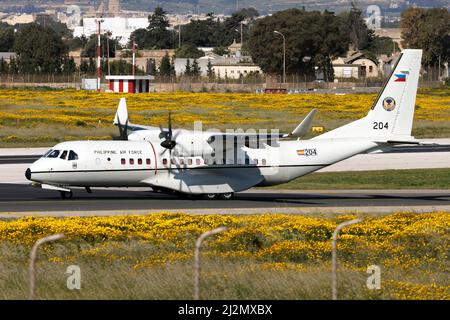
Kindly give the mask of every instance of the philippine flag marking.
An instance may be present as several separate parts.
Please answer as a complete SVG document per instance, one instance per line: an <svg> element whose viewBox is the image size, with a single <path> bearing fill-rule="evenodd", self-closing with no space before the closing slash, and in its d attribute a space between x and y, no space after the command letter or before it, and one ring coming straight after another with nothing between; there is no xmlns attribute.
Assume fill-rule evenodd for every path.
<svg viewBox="0 0 450 320"><path fill-rule="evenodd" d="M407 76L410 73L407 71L401 71L401 73L399 74L395 74L395 76L396 78L394 82L406 82Z"/></svg>
<svg viewBox="0 0 450 320"><path fill-rule="evenodd" d="M305 155L305 150L303 149L299 150L297 150L297 154L300 155Z"/></svg>

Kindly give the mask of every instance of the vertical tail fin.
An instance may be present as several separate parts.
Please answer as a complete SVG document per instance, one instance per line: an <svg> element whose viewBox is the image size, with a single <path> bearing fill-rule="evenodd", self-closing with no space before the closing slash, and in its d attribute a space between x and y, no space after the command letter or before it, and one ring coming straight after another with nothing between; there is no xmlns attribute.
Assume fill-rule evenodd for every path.
<svg viewBox="0 0 450 320"><path fill-rule="evenodd" d="M118 108L116 112L113 124L116 125L126 125L128 121L128 116L126 100L125 98L121 98L119 103Z"/></svg>
<svg viewBox="0 0 450 320"><path fill-rule="evenodd" d="M422 50L414 49L405 49L401 54L367 116L363 118L316 137L315 139L357 137L371 137L378 138L382 137L398 139L405 139L410 138L411 134L414 112L418 82L421 65Z"/></svg>

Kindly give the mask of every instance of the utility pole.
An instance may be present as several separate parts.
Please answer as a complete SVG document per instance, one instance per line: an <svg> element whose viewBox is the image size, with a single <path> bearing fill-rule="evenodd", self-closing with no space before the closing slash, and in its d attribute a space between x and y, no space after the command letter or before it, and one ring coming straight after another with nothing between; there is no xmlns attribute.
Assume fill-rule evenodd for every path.
<svg viewBox="0 0 450 320"><path fill-rule="evenodd" d="M283 37L283 83L286 83L286 47L285 36L280 32L276 30L273 32L280 35Z"/></svg>
<svg viewBox="0 0 450 320"><path fill-rule="evenodd" d="M101 90L101 23L105 20L100 19L98 20L96 20L96 21L98 25L98 35L97 54L97 91L100 92Z"/></svg>
<svg viewBox="0 0 450 320"><path fill-rule="evenodd" d="M179 24L178 27L178 48L182 47L181 46L181 24Z"/></svg>
<svg viewBox="0 0 450 320"><path fill-rule="evenodd" d="M132 74L134 77L135 73L136 59L136 46L135 39L133 36L132 47L133 45L132 52L133 56L132 65Z"/></svg>
<svg viewBox="0 0 450 320"><path fill-rule="evenodd" d="M242 51L243 41L243 21L241 21L240 26L241 40L241 49Z"/></svg>

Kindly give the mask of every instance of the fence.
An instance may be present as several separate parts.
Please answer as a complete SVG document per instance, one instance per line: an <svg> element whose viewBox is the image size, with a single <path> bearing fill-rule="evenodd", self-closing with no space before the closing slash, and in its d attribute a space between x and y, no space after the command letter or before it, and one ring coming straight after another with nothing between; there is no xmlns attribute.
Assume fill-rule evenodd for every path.
<svg viewBox="0 0 450 320"><path fill-rule="evenodd" d="M209 79L206 77L188 77L184 76L178 77L157 77L151 83L150 92L174 92L178 91L195 92L260 92L265 89L286 89L288 93L314 92L317 91L322 93L340 91L340 90L358 92L377 92L383 83L383 79L363 79L352 81L342 81L338 79L333 82L326 82L314 80L301 75L288 75L285 83L283 83L280 76L265 75L257 77L243 77L240 79ZM68 88L81 89L82 78L96 78L96 75L92 74L86 75L77 73L64 75L58 74L45 74L41 75L35 74L0 74L0 86L13 87L28 86L33 87L46 86L54 88ZM438 87L444 83L443 81L431 80L425 75L419 80L419 87L425 88ZM108 90L108 86L104 77L102 80L102 90Z"/></svg>

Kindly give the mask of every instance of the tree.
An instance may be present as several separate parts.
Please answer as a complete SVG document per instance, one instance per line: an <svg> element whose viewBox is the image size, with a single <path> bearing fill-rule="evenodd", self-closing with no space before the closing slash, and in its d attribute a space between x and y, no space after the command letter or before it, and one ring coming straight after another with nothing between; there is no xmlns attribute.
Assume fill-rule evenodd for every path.
<svg viewBox="0 0 450 320"><path fill-rule="evenodd" d="M167 17L167 13L159 6L155 8L154 13L148 16L149 24L147 29L138 29L133 32L130 39L134 38L140 48L147 49L170 49L175 47L175 37L176 39L175 31L169 29L169 21Z"/></svg>
<svg viewBox="0 0 450 320"><path fill-rule="evenodd" d="M201 70L199 65L197 59L194 59L191 70L191 76L195 77L193 78L198 78L201 74Z"/></svg>
<svg viewBox="0 0 450 320"><path fill-rule="evenodd" d="M213 80L215 76L214 73L211 61L212 60L208 59L207 70L207 74L209 81Z"/></svg>
<svg viewBox="0 0 450 320"><path fill-rule="evenodd" d="M63 60L63 72L66 74L73 74L75 71L76 73L76 64L73 57L65 56Z"/></svg>
<svg viewBox="0 0 450 320"><path fill-rule="evenodd" d="M3 52L11 52L13 48L15 39L14 32L13 28L9 27L4 29L0 29L0 51Z"/></svg>
<svg viewBox="0 0 450 320"><path fill-rule="evenodd" d="M88 73L89 71L89 65L87 60L86 59L82 59L80 63L80 72L83 73Z"/></svg>
<svg viewBox="0 0 450 320"><path fill-rule="evenodd" d="M40 26L36 24L31 24L17 32L17 33L14 45L14 50L17 54L19 70L23 73L61 73L64 58L67 54L67 48L63 42L60 35L56 33L53 29Z"/></svg>
<svg viewBox="0 0 450 320"><path fill-rule="evenodd" d="M450 61L450 13L444 8L440 9L436 8L432 9L410 8L402 12L401 27L401 32L403 40L402 45L407 48L419 48L424 50L423 59L424 65L433 66L438 66L440 57L441 63Z"/></svg>
<svg viewBox="0 0 450 320"><path fill-rule="evenodd" d="M191 76L192 72L191 70L190 59L188 58L186 62L184 75L187 76Z"/></svg>
<svg viewBox="0 0 450 320"><path fill-rule="evenodd" d="M390 55L400 50L397 44L389 37L383 37L375 36L372 41L369 47L365 50L363 50L365 54L371 55L376 57L378 55L383 54Z"/></svg>
<svg viewBox="0 0 450 320"><path fill-rule="evenodd" d="M228 55L230 53L227 47L219 46L221 47L216 47L213 49L213 53L214 53L221 56Z"/></svg>
<svg viewBox="0 0 450 320"><path fill-rule="evenodd" d="M88 70L89 73L93 73L97 71L97 64L95 60L93 59L95 58L89 57L89 61Z"/></svg>
<svg viewBox="0 0 450 320"><path fill-rule="evenodd" d="M109 47L109 57L114 58L116 55L116 49L120 49L121 46L117 38L115 39L112 38L112 34L108 32L107 34L102 34L100 38L102 50L101 54L108 57L108 52L106 52ZM81 54L82 57L97 57L98 36L94 34L89 37L89 38Z"/></svg>
<svg viewBox="0 0 450 320"><path fill-rule="evenodd" d="M3 56L0 60L0 74L5 74L9 73L9 68L7 62L4 60Z"/></svg>
<svg viewBox="0 0 450 320"><path fill-rule="evenodd" d="M155 76L157 73L156 64L154 59L152 58L148 59L147 60L147 74Z"/></svg>
<svg viewBox="0 0 450 320"><path fill-rule="evenodd" d="M176 51L175 56L178 58L192 58L196 59L205 55L203 51L198 49L194 44L188 43L183 45L178 49Z"/></svg>
<svg viewBox="0 0 450 320"><path fill-rule="evenodd" d="M349 37L354 50L360 50L367 49L370 45L374 37L374 31L368 28L364 20L361 10L357 8L353 1L352 3L350 12L343 12L340 16L343 22L342 29Z"/></svg>
<svg viewBox="0 0 450 320"><path fill-rule="evenodd" d="M254 19L259 16L259 12L254 8L252 7L248 7L250 8L243 8L236 12L234 13L241 15L245 17L245 19Z"/></svg>
<svg viewBox="0 0 450 320"><path fill-rule="evenodd" d="M211 13L207 14L207 19L203 20L191 20L188 24L181 26L181 32L184 43L191 43L199 47L220 47L222 46L227 47L232 43L234 39L240 39L241 35L240 36L241 22L247 21L247 23L243 23L242 27L243 33L243 38L246 39L249 37L249 31L252 24L253 20L248 18L249 13L245 11L233 13L231 17L228 17L222 22Z"/></svg>
<svg viewBox="0 0 450 320"><path fill-rule="evenodd" d="M80 37L71 38L67 40L67 44L69 48L70 51L74 50L83 49L87 45L88 41L88 39L83 35Z"/></svg>
<svg viewBox="0 0 450 320"><path fill-rule="evenodd" d="M165 76L165 77L174 75L175 72L174 67L170 60L170 58L167 52L166 52L165 56L162 58L159 69L159 73L161 76Z"/></svg>
<svg viewBox="0 0 450 320"><path fill-rule="evenodd" d="M9 67L9 74L18 74L19 70L19 68L15 58L11 58L10 60Z"/></svg>
<svg viewBox="0 0 450 320"><path fill-rule="evenodd" d="M251 36L248 42L249 50L254 62L258 64L265 73L281 73L283 69L283 37L273 32L277 30L285 36L286 42L286 73L301 73L311 75L315 74L315 66L325 73L329 80L333 80L332 67L330 70L331 59L346 52L349 44L348 36L342 30L342 19L327 11L322 12L293 9L280 11L270 16L257 20L251 31Z"/></svg>

